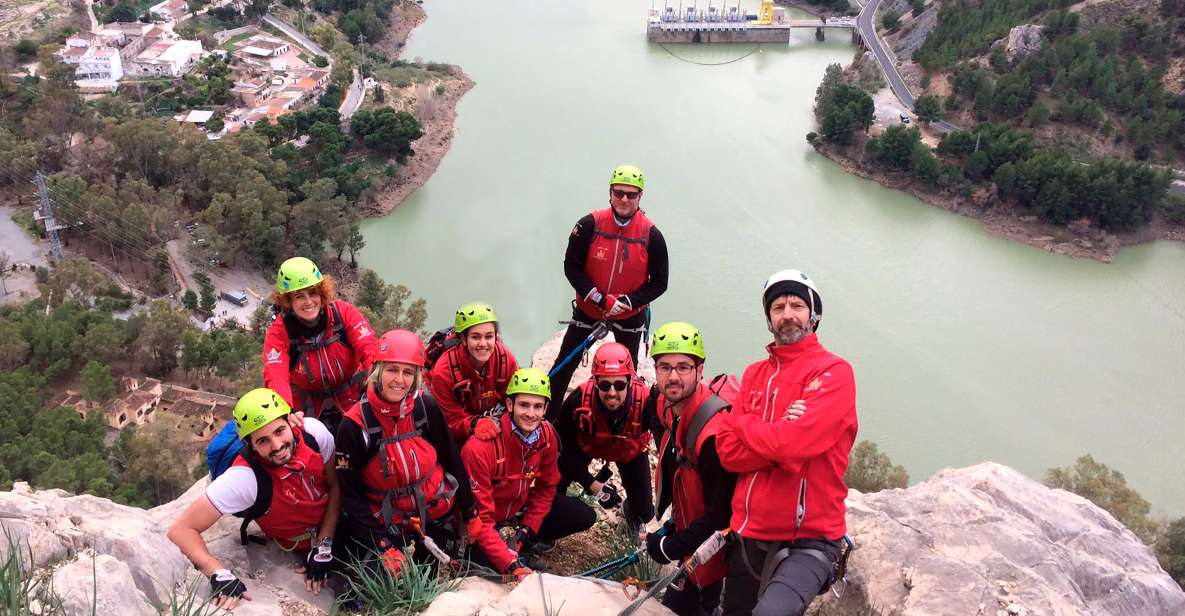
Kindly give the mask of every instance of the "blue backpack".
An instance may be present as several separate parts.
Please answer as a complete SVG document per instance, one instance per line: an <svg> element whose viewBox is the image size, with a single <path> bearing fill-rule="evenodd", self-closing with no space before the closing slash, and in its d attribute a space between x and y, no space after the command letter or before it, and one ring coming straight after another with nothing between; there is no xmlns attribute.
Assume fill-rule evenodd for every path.
<svg viewBox="0 0 1185 616"><path fill-rule="evenodd" d="M213 438L210 442L207 449L207 463L212 481L228 469L236 458L243 446L242 440L238 438L234 420L227 422L224 426Z"/></svg>

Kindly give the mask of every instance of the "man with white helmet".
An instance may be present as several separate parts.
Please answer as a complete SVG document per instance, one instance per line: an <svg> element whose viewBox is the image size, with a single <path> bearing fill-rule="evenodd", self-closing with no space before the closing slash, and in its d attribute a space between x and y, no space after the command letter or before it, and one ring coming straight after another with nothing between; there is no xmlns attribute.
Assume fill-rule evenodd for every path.
<svg viewBox="0 0 1185 616"><path fill-rule="evenodd" d="M765 347L769 356L750 365L745 371L732 413L722 415L715 445L723 468L738 473L730 526L738 536L728 552L724 615L801 616L814 598L834 584L846 528L844 499L848 491L843 479L858 428L853 371L849 363L822 347L816 335L822 316L822 299L813 280L798 270L783 270L772 275L765 283L762 300L767 326L775 339ZM791 407L799 399L805 401L806 412L798 417Z"/></svg>

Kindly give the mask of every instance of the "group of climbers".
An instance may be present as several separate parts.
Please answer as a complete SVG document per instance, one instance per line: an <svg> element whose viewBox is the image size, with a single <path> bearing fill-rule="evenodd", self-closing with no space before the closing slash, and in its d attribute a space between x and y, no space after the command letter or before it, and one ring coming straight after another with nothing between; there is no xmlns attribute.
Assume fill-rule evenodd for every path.
<svg viewBox="0 0 1185 616"><path fill-rule="evenodd" d="M857 428L851 365L823 348L816 338L823 302L812 279L793 269L768 278L762 292L763 315L774 340L740 378L706 380L704 336L689 322L670 322L656 329L649 345L657 382L651 386L637 372L637 356L652 302L667 289L666 241L639 206L645 183L640 169L621 165L610 175L610 207L583 217L570 233L564 272L576 292L571 318L550 376L540 368L522 368L500 339L498 319L490 304L468 302L456 311L452 334L430 354L418 334L396 329L377 337L360 311L334 295L333 281L305 257L291 258L280 267L274 301L277 316L264 338L264 387L242 396L233 412L236 442L228 468L214 468L208 490L175 522L168 535L211 581L215 604L230 610L246 595L246 584L211 555L200 535L224 515L235 515L255 522L267 537L302 558L308 591L318 593L328 574L350 559L375 572L399 576L407 546L424 563L459 557L517 580L539 568L539 557L559 539L591 528L597 517L592 508L567 492L574 482L603 509L617 508L650 557L660 564L685 562L713 537L727 536L727 549L705 558L666 591L662 602L679 615L798 615L839 576L845 535L843 477ZM599 324L615 334L592 354L590 379L567 392L577 361L564 361L585 349ZM669 509L670 516L657 531L645 531ZM659 457L652 484L651 440ZM614 467L625 496L611 482Z"/></svg>

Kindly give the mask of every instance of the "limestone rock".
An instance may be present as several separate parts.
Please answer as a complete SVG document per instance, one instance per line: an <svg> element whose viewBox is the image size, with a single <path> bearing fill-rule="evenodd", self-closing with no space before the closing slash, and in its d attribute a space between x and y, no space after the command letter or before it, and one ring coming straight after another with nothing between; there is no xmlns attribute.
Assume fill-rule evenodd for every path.
<svg viewBox="0 0 1185 616"><path fill-rule="evenodd" d="M1010 31L1005 44L1005 53L1009 61L1014 63L1035 54L1039 53L1042 47L1042 38L1041 34L1044 26L1033 24L1025 24L1013 27Z"/></svg>
<svg viewBox="0 0 1185 616"><path fill-rule="evenodd" d="M546 574L534 574L527 577L512 589L477 578L466 578L455 591L442 594L419 616L543 616L547 613L556 614L574 613L584 616L614 616L631 602L625 596L619 583L585 578L563 577ZM642 616L667 616L672 613L655 600L650 600L636 613ZM542 592L540 584L539 575L543 577ZM549 609L544 610L544 596Z"/></svg>
<svg viewBox="0 0 1185 616"><path fill-rule="evenodd" d="M85 608L73 613L89 613L93 592L99 603L98 614L157 614L157 607L167 606L174 589L192 587L204 600L209 585L165 535L168 527L192 501L202 495L209 480L202 479L177 500L147 512L88 495L74 496L60 490L31 491L26 484L16 484L12 492L0 492L0 524L33 553L33 565L42 569L58 563L54 578L54 590L71 604ZM238 540L239 518L225 517L204 535L212 552L223 564L243 577L253 601L245 603L234 612L240 616L261 616L295 612L328 612L332 603L332 593L323 592L318 598L304 592L302 574L296 573L294 558L274 545L242 547ZM92 582L92 552L99 570L97 591ZM0 558L8 547L0 545Z"/></svg>
<svg viewBox="0 0 1185 616"><path fill-rule="evenodd" d="M129 616L156 616L158 611L151 607L149 600L135 585L131 570L124 562L105 554L96 555L89 550L54 572L52 587L61 600L67 614L91 614L93 605L95 614Z"/></svg>
<svg viewBox="0 0 1185 616"><path fill-rule="evenodd" d="M986 463L964 469L944 470L915 487L866 494L851 491L847 500L849 533L857 542L848 577L854 587L846 592L844 601L859 601L902 616L991 613L1124 615L1129 616L1173 615L1185 613L1185 594L1159 566L1151 549L1107 513L1085 499L1065 491L1050 489L1000 464Z"/></svg>

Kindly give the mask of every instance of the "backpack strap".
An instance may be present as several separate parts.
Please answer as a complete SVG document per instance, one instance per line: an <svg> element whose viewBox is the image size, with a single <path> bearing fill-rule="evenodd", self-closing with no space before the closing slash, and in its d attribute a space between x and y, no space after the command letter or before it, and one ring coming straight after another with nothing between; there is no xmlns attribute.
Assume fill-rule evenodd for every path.
<svg viewBox="0 0 1185 616"><path fill-rule="evenodd" d="M712 417L730 406L724 399L717 395L713 394L703 401L695 410L684 436L684 446L679 458L682 465L695 469L696 465L696 458L695 445L703 429Z"/></svg>
<svg viewBox="0 0 1185 616"><path fill-rule="evenodd" d="M255 476L257 491L256 500L250 507L239 514L243 519L240 528L240 543L245 546L252 542L266 545L266 540L256 536L248 534L248 527L251 522L267 513L270 508L272 498L273 484L271 476L258 459L244 444L239 453L248 464ZM302 429L301 436L302 442L315 452L321 453L320 445L312 435Z"/></svg>
<svg viewBox="0 0 1185 616"><path fill-rule="evenodd" d="M254 503L240 514L243 520L240 526L240 541L243 546L247 546L251 541L262 545L266 544L266 540L248 534L248 527L251 522L267 513L271 503L273 488L271 476L254 455L245 449L241 455L253 472L256 480L257 492Z"/></svg>
<svg viewBox="0 0 1185 616"><path fill-rule="evenodd" d="M491 483L494 481L499 481L506 478L506 450L503 440L505 433L500 431L492 440L494 446L495 464L491 479Z"/></svg>

